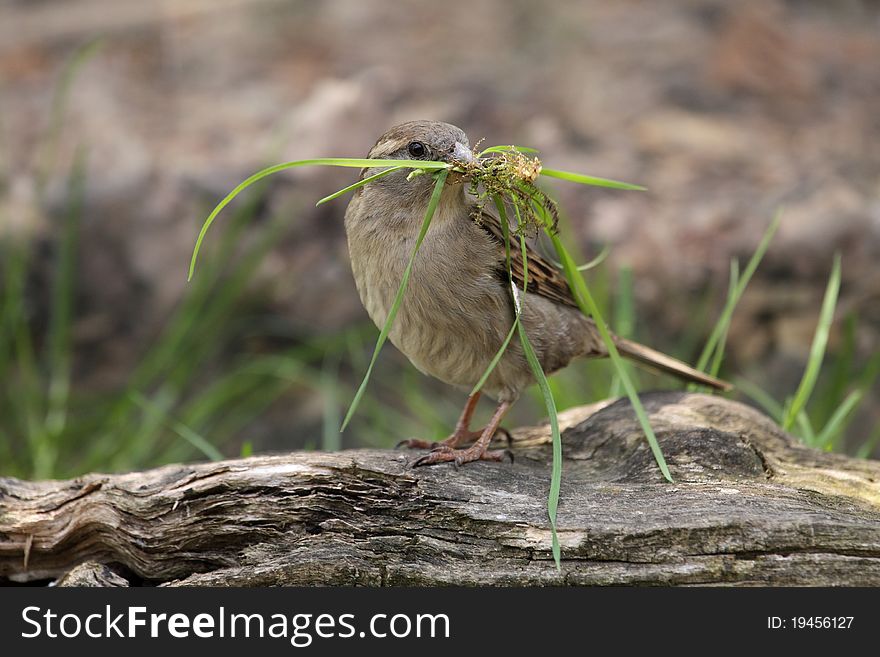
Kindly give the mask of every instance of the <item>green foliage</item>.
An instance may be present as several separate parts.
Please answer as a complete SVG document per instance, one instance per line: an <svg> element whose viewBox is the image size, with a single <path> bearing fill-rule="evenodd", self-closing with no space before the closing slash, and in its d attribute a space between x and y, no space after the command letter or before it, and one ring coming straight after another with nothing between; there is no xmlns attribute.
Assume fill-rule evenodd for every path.
<svg viewBox="0 0 880 657"><path fill-rule="evenodd" d="M782 420L783 429L790 430L802 412L814 389L824 357L840 287L841 271L840 255L836 254L835 259L823 302L818 324L811 347L806 369L794 397L787 401L785 413Z"/></svg>
<svg viewBox="0 0 880 657"><path fill-rule="evenodd" d="M583 278L577 270L576 265L571 257L565 249L557 235L552 235L553 242L562 260L563 266L578 303L583 312L593 317L621 383L631 403L657 463L664 477L671 482L672 478L657 440L633 382L612 338L600 311Z"/></svg>
<svg viewBox="0 0 880 657"><path fill-rule="evenodd" d="M87 210L84 201L87 186L85 149L79 148L69 173L64 211L56 217L50 243L52 277L47 297L48 321L42 322L33 312L41 305L32 280L38 246L11 236L0 243L0 474L36 478L74 476L90 470L119 470L144 467L196 457L221 458L221 448L237 439L282 395L293 389L306 389L320 395L318 368L326 358L341 358L364 333L359 328L323 342L319 340L263 357L235 347L250 329L238 320L253 289L254 273L287 221L287 207L258 231L257 240L241 240L247 230L250 234L262 191L250 195L232 217L229 229L213 248L211 261L166 321L163 330L139 358L121 389L99 393L81 392L71 384L76 364L72 338L76 314L79 226ZM76 75L98 50L101 41L92 41L77 49L59 76L46 134L34 165L37 182L37 203L44 204L43 190L50 175L58 175L57 151L67 104ZM242 454L251 453L253 441L244 440ZM241 353L232 359L225 355L231 352Z"/></svg>
<svg viewBox="0 0 880 657"><path fill-rule="evenodd" d="M265 229L263 237L244 249L239 248L241 233L250 225L257 196L238 213L200 278L170 316L163 331L141 357L123 389L98 395L80 394L70 386L73 360L71 341L75 300L77 229L83 210L84 165L78 164L70 176L67 209L54 243L54 268L48 325L43 333L29 315L27 275L32 249L10 241L0 245L4 290L0 314L0 379L7 383L0 388L0 459L3 474L40 478L70 476L91 470L121 470L192 458L197 454L214 459L222 457L218 447L238 438L237 433L250 424L291 385L315 388L314 365L326 355L313 349L258 358L245 354L233 360L226 372L215 370L222 353L241 338L241 324L233 321L239 313L256 270L287 220L283 213ZM283 365L293 358L300 366L296 377L278 378Z"/></svg>
<svg viewBox="0 0 880 657"><path fill-rule="evenodd" d="M716 375L719 371L727 335L735 308L753 275L764 256L780 224L782 213L777 212L740 277L737 261L731 261L730 283L726 303L719 319L715 325L696 365L697 369ZM693 384L689 389L694 390L699 387ZM707 370L710 360L712 361L711 369Z"/></svg>
<svg viewBox="0 0 880 657"><path fill-rule="evenodd" d="M518 333L524 353L542 396L542 400L547 410L550 424L553 457L552 462L550 488L548 494L548 516L551 526L551 551L558 570L561 569L561 549L558 538L557 523L558 502L561 488L562 464L562 446L555 401L551 388L521 320L524 296L514 282L512 267L509 225L503 199L496 194L493 199L500 216L505 247L508 278L515 314L514 321L509 334L474 390L479 390L506 350L514 330ZM525 238L521 233L518 237L523 261L523 290L528 289L528 259Z"/></svg>
<svg viewBox="0 0 880 657"><path fill-rule="evenodd" d="M880 374L880 353L876 353L866 361L860 362L856 356L855 341L856 317L851 314L845 322L841 347L833 357L831 366L822 368L822 363L828 356L826 352L839 290L841 273L839 255L835 257L804 374L795 393L782 403L751 381L737 379L737 386L782 426L802 439L807 445L827 450L838 450L842 448L842 439L860 404L868 397ZM866 458L880 440L880 430L874 430L855 451L858 456Z"/></svg>
<svg viewBox="0 0 880 657"><path fill-rule="evenodd" d="M397 292L385 322L382 328L365 375L361 384L358 389L342 424L343 431L349 423L363 395L381 349L387 338L402 301L411 273L415 258L427 232L441 196L448 172L444 170L438 173L430 200L428 204L423 222Z"/></svg>
<svg viewBox="0 0 880 657"><path fill-rule="evenodd" d="M615 333L620 337L628 339L633 338L635 330L635 319L634 296L632 273L630 268L625 267L620 270L616 292L613 324ZM619 376L615 373L609 391L609 397L614 398L619 397L623 391L622 382ZM631 376L635 377L635 372L628 363L624 363Z"/></svg>
<svg viewBox="0 0 880 657"><path fill-rule="evenodd" d="M541 175L560 179L580 184L624 190L646 191L645 187L628 183L570 172L552 169L542 168Z"/></svg>
<svg viewBox="0 0 880 657"><path fill-rule="evenodd" d="M389 166L399 168L406 167L424 170L439 170L448 168L447 164L439 162L431 162L408 160L389 160L354 158L316 158L283 163L265 168L252 175L235 187L212 211L203 224L194 247L188 274L188 280L192 280L197 259L203 242L208 230L216 218L226 206L246 189L273 174L293 168L304 166L334 166L359 168ZM331 198L335 198L360 186L360 183L356 183L318 202L319 204ZM381 172L376 177L388 174Z"/></svg>

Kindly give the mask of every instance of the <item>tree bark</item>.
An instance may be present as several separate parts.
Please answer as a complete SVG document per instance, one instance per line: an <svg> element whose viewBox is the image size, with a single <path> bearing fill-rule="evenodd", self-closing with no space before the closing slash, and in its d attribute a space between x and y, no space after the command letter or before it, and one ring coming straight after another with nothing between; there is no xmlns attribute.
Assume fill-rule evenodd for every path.
<svg viewBox="0 0 880 657"><path fill-rule="evenodd" d="M516 462L409 468L413 453L359 449L335 453L305 452L201 464L172 465L144 472L116 475L91 474L73 480L30 482L0 478L0 580L18 582L59 580L59 584L90 585L160 584L167 585L596 585L619 584L660 585L880 585L880 464L804 448L756 410L718 397L665 391L642 397L676 483L664 482L627 400L574 409L562 414L564 466L558 517L562 559L561 571L553 563L546 506L552 454L547 426L514 430L511 447Z"/></svg>

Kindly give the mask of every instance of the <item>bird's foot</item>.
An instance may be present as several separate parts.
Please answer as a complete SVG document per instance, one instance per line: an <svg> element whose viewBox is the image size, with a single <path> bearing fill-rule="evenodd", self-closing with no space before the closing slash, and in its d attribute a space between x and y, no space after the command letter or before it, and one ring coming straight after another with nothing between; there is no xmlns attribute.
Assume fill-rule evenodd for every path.
<svg viewBox="0 0 880 657"><path fill-rule="evenodd" d="M412 468L443 463L452 463L457 467L467 463L481 460L498 462L508 458L513 462L513 454L509 449L499 450L487 450L479 444L463 449L454 449L447 446L438 446L428 453L416 459L411 464Z"/></svg>
<svg viewBox="0 0 880 657"><path fill-rule="evenodd" d="M482 434L483 430L475 431L465 430L463 431L454 433L442 441L429 441L421 439L406 439L399 442L395 445L395 449L405 448L412 449L429 449L448 448L453 449L460 445L476 441ZM512 444L512 437L509 431L503 427L499 427L496 432L496 438L499 434L503 435L509 448Z"/></svg>
<svg viewBox="0 0 880 657"><path fill-rule="evenodd" d="M445 439L441 441L429 441L421 439L409 439L400 441L395 448L405 447L411 449L455 449L458 445L475 441L481 436L482 431L471 431L467 429L455 432Z"/></svg>
<svg viewBox="0 0 880 657"><path fill-rule="evenodd" d="M411 448L432 448L431 452L416 459L411 463L411 467L416 467L451 462L457 467L466 463L481 460L501 462L506 456L513 462L513 453L509 450L487 450L492 438L499 429L499 423L510 406L510 401L500 402L490 421L482 431L471 431L467 428L480 393L476 392L470 396L453 434L445 440L438 443L430 443L420 440L412 440L402 441L398 446L406 445ZM476 438L476 443L466 448L459 448L460 444ZM510 434L504 430L510 445Z"/></svg>

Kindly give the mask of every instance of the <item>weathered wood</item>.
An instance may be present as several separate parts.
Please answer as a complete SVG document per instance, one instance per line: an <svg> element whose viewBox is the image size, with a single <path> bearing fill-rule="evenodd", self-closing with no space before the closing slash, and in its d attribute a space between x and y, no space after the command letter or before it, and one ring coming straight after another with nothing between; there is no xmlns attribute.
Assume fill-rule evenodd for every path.
<svg viewBox="0 0 880 657"><path fill-rule="evenodd" d="M126 587L130 584L126 579L118 575L108 566L94 562L86 562L75 567L57 580L56 585L60 587Z"/></svg>
<svg viewBox="0 0 880 657"><path fill-rule="evenodd" d="M563 560L561 572L552 563L546 508L550 455L547 427L521 429L512 433L516 463L476 463L456 470L449 466L409 469L410 453L374 450L333 453L306 452L204 464L169 466L145 472L119 475L89 475L70 481L27 482L0 478L0 579L16 581L53 580L85 562L112 565L117 577L95 565L86 568L86 581L120 584L118 573L134 584L205 585L340 584L384 585L701 584L880 585L880 464L816 451L799 445L760 413L740 404L701 394L653 393L643 397L676 482L664 483L626 400L576 409L563 414L565 462L559 520Z"/></svg>

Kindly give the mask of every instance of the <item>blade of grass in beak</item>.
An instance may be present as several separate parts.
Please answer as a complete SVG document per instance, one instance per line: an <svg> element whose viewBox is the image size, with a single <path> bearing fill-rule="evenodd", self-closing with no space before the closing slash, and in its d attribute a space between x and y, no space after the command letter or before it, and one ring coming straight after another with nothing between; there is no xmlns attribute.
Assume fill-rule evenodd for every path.
<svg viewBox="0 0 880 657"><path fill-rule="evenodd" d="M581 174L553 169L542 168L540 174L541 175L560 179L581 184L625 190L646 191L645 187L624 182Z"/></svg>
<svg viewBox="0 0 880 657"><path fill-rule="evenodd" d="M551 529L551 550L557 570L561 570L561 550L558 538L557 523L557 511L561 487L562 465L562 456L561 435L559 430L557 409L550 385L525 330L524 324L520 321L517 326L522 348L542 395L550 423L552 448L551 480L547 506ZM508 272L514 303L517 310L521 315L521 303L517 303L517 289L513 281L512 269L510 260L509 231L503 228L507 244ZM528 290L528 260L525 239L522 233L519 238L523 263L523 289ZM515 201L513 205L518 225L522 225L519 207Z"/></svg>
<svg viewBox="0 0 880 657"><path fill-rule="evenodd" d="M490 375L495 368L505 352L516 330L520 320L521 310L521 304L514 299L514 303L515 315L513 323L505 339L488 366L472 390L471 396L481 389ZM511 252L509 236L509 227L507 214L502 200L498 195L493 195L493 200L499 213L506 253L508 271L511 286L513 286L511 264ZM517 294L513 287L511 290L512 294Z"/></svg>
<svg viewBox="0 0 880 657"><path fill-rule="evenodd" d="M577 266L577 271L582 272L588 271L597 267L605 261L610 254L611 248L609 245L604 245L599 254L591 260L586 263ZM557 261L553 260L553 264L558 268L562 268L562 264ZM621 336L625 338L630 336Z"/></svg>
<svg viewBox="0 0 880 657"><path fill-rule="evenodd" d="M215 219L224 208L245 189L266 177L285 170L302 166L335 166L361 168L372 168L385 166L432 170L448 169L450 165L444 162L412 160L379 159L357 158L316 158L283 163L271 166L261 170L252 175L238 185L215 207L204 222L202 226L193 251L188 273L188 280L192 279L199 251L202 243L209 228Z"/></svg>
<svg viewBox="0 0 880 657"><path fill-rule="evenodd" d="M540 390L550 423L550 436L553 447L553 462L550 469L550 490L547 496L547 516L550 520L550 547L557 570L562 570L562 551L559 545L559 535L556 524L556 512L559 507L559 494L562 487L562 436L559 432L559 419L552 390L537 355L530 341L522 322L518 322L517 329L524 353ZM529 267L526 252L525 236L520 235L520 244L523 260L523 287L528 289L529 279ZM513 276L511 272L511 285L513 285Z"/></svg>
<svg viewBox="0 0 880 657"><path fill-rule="evenodd" d="M513 324L506 338L471 393L480 390L508 347L514 331L518 332L523 350L543 397L550 421L553 452L550 489L547 506L551 529L551 550L557 569L561 569L561 552L557 530L557 510L561 486L562 458L561 436L559 430L556 405L549 384L521 321L522 305L524 296L514 282L512 273L510 235L508 219L502 198L498 195L493 195L493 201L498 209L505 247L508 275L515 315ZM523 265L523 288L528 290L528 262L526 245L524 235L519 236ZM515 201L513 207L517 214L518 224L522 221Z"/></svg>
<svg viewBox="0 0 880 657"><path fill-rule="evenodd" d="M567 281L578 306L584 314L593 318L608 352L614 368L624 388L662 474L669 482L673 482L672 478L648 417L629 374L598 307L572 257L562 243L557 232L554 228L554 221L544 206L533 198L532 204L537 214L543 221L545 233L549 236L560 258Z"/></svg>
<svg viewBox="0 0 880 657"><path fill-rule="evenodd" d="M316 203L316 207L335 199L349 192L353 191L374 181L390 174L403 168L404 167L396 166L377 173L344 188L332 194L321 199Z"/></svg>
<svg viewBox="0 0 880 657"><path fill-rule="evenodd" d="M581 311L593 318L602 338L620 381L624 388L662 474L669 482L673 480L650 422L626 367L600 312L581 275L577 270L575 262L563 245L557 234L550 233L551 239L561 259L565 273Z"/></svg>
<svg viewBox="0 0 880 657"><path fill-rule="evenodd" d="M487 154L495 153L514 152L518 152L526 154L533 154L538 152L538 150L534 148L510 145L508 146L495 146L487 148L480 152L477 156L479 158Z"/></svg>
<svg viewBox="0 0 880 657"><path fill-rule="evenodd" d="M376 343L368 368L342 423L341 431L345 429L355 412L365 391L372 371L381 349L388 336L392 325L400 306L412 271L413 263L426 234L440 199L445 182L449 171L441 171L438 175L432 195L427 208L421 228L391 308Z"/></svg>
<svg viewBox="0 0 880 657"><path fill-rule="evenodd" d="M551 526L552 554L558 570L561 570L561 552L557 530L557 512L561 486L562 456L561 435L559 429L556 405L548 382L540 363L524 329L522 321L518 325L518 331L524 353L532 371L542 395L548 414L551 429L553 457L552 464L550 490L548 496L548 514Z"/></svg>

